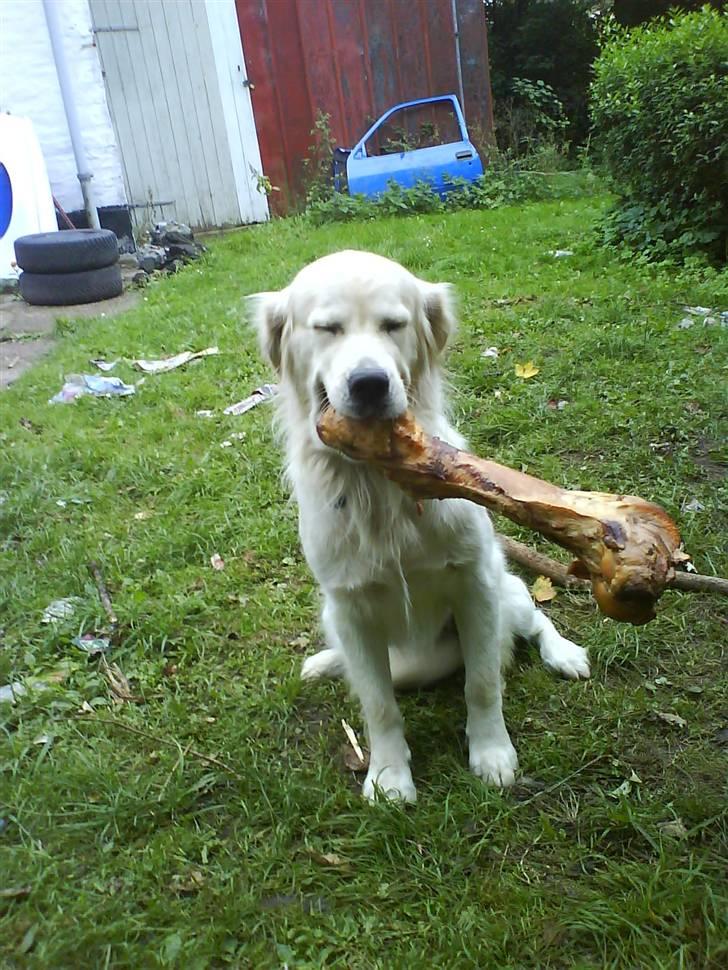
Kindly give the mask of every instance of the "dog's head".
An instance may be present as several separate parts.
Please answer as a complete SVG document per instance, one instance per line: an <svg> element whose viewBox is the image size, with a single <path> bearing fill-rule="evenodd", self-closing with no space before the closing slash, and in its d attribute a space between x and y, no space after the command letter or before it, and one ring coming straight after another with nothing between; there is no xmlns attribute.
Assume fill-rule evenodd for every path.
<svg viewBox="0 0 728 970"><path fill-rule="evenodd" d="M401 415L418 395L418 384L425 373L431 372L454 329L455 322L449 285L424 282L393 261L371 253L356 251L343 251L319 259L302 270L287 288L278 292L261 293L251 297L261 349L279 373L281 382L291 389L313 422L328 402L339 412L353 418L393 418Z"/></svg>

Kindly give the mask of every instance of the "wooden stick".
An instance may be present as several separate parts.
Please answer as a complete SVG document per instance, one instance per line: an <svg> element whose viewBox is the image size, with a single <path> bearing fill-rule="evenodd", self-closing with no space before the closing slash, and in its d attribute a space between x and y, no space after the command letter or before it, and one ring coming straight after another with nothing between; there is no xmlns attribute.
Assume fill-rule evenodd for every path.
<svg viewBox="0 0 728 970"><path fill-rule="evenodd" d="M515 539L499 534L498 538L509 559L528 570L548 577L555 584L567 589L584 590L590 589L589 580L584 580L569 574L565 565ZM728 595L728 579L688 572L676 572L674 578L666 582L666 587L685 592L704 592Z"/></svg>
<svg viewBox="0 0 728 970"><path fill-rule="evenodd" d="M102 606L112 626L116 625L118 621L113 608L111 599L103 577L100 565L95 561L88 562L88 568L96 585Z"/></svg>

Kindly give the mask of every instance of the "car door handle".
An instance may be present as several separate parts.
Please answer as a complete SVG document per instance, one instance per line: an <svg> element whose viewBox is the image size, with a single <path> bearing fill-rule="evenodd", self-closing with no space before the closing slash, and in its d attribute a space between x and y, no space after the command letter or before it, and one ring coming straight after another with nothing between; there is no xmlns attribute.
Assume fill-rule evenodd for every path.
<svg viewBox="0 0 728 970"><path fill-rule="evenodd" d="M474 157L472 151L466 150L457 151L455 156L457 160L463 159L470 158Z"/></svg>

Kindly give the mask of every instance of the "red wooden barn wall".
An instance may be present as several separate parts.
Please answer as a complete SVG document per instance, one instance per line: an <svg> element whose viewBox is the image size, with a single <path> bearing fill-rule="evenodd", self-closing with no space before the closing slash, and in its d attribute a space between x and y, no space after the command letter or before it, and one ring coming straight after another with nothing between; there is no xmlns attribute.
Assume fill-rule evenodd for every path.
<svg viewBox="0 0 728 970"><path fill-rule="evenodd" d="M378 116L398 102L433 95L459 92L453 0L235 0L259 140L265 174L282 190L281 204L300 187L301 167L313 140L311 134L318 109L330 115L331 130L337 144L350 148ZM469 127L492 131L492 112L485 17L481 0L455 0L458 22L465 115Z"/></svg>

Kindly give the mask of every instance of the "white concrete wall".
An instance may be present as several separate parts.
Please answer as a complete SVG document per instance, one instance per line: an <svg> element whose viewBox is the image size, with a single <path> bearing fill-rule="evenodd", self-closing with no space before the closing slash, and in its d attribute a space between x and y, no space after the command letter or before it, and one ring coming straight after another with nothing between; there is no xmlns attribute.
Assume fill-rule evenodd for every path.
<svg viewBox="0 0 728 970"><path fill-rule="evenodd" d="M45 18L42 0L0 0L0 112L29 117L34 124L46 163L53 193L67 211L83 208L82 194L76 175L76 167ZM73 80L74 93L90 168L94 177L92 183L96 205L101 206L124 204L126 200L120 156L106 101L105 89L91 22L88 0L53 0L61 9L61 17L64 27L63 39Z"/></svg>

